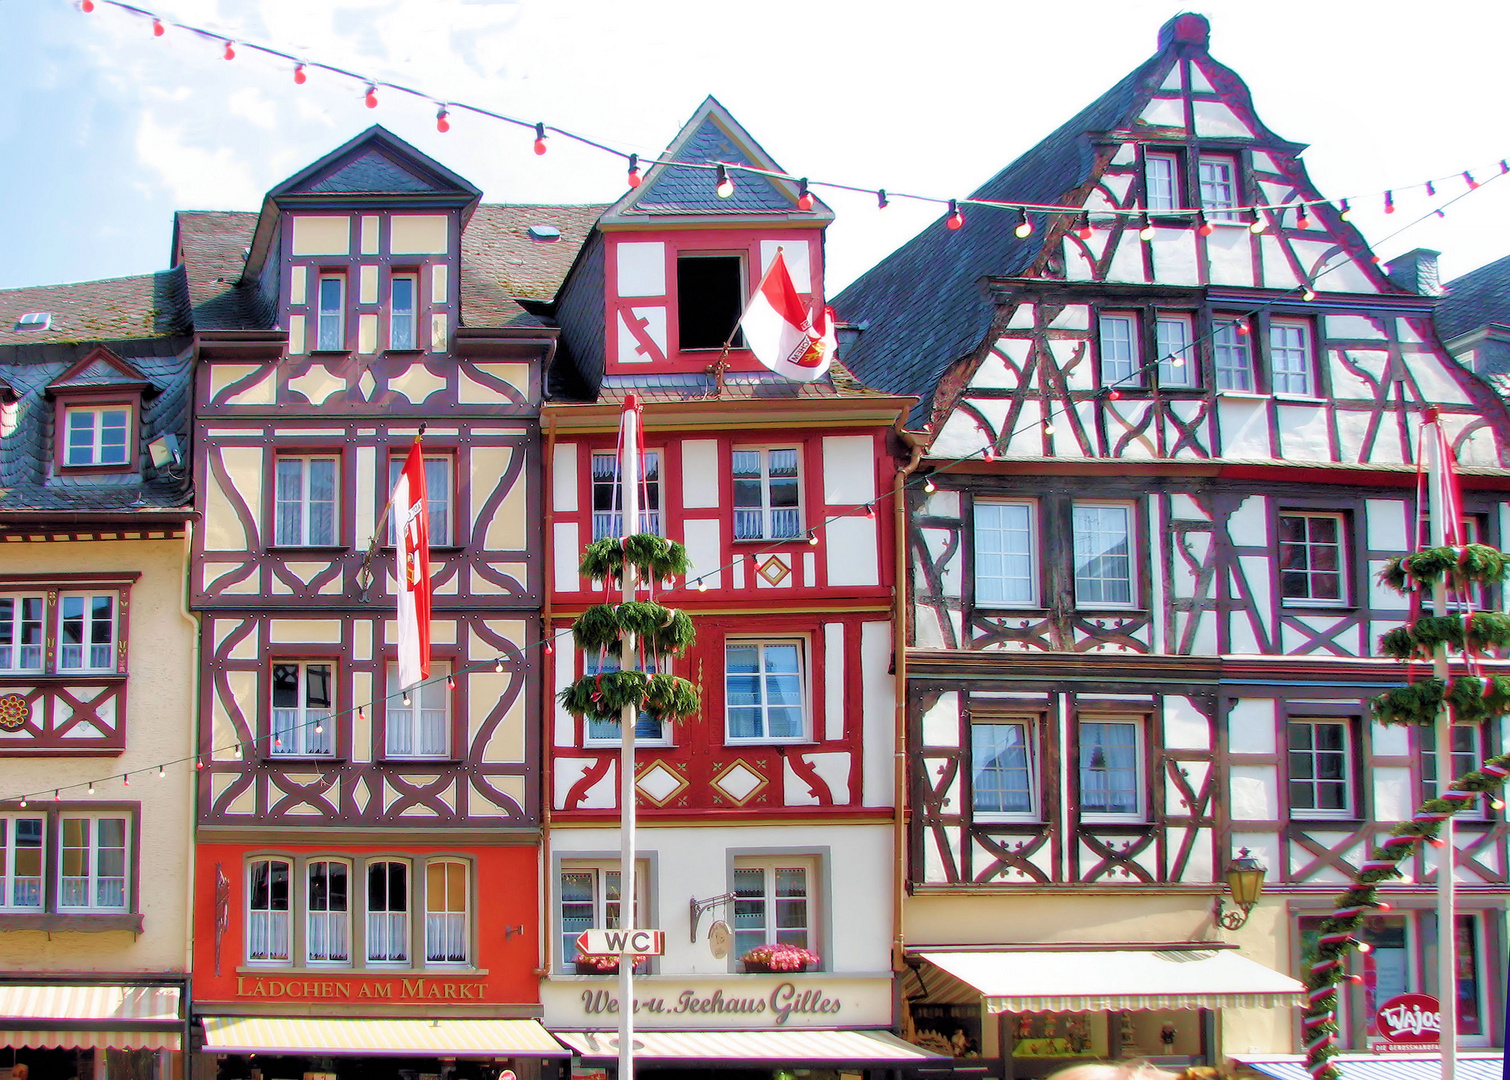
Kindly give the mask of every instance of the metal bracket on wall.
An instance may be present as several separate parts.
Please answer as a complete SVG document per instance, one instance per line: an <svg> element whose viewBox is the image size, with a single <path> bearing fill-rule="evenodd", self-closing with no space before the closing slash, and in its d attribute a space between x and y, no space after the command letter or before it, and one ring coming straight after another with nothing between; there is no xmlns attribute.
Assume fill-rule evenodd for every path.
<svg viewBox="0 0 1510 1080"><path fill-rule="evenodd" d="M690 936L690 941L695 944L698 939L698 931L701 915L717 907L727 905L735 899L735 894L731 892L700 900L693 897L689 901L691 931Z"/></svg>

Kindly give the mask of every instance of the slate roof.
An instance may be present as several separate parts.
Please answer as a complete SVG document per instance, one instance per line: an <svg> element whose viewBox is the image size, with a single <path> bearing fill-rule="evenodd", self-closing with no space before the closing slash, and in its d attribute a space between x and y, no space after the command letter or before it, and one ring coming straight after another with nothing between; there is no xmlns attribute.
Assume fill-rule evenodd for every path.
<svg viewBox="0 0 1510 1080"><path fill-rule="evenodd" d="M769 178L735 169L728 172L735 186L733 194L725 199L716 194L716 173L708 170L668 166L649 182L634 201L634 211L644 213L695 213L738 215L754 213L792 213L795 209L794 200ZM720 127L709 118L675 154L674 161L698 164L728 163L764 167L745 151Z"/></svg>
<svg viewBox="0 0 1510 1080"><path fill-rule="evenodd" d="M182 271L177 268L157 273L86 282L0 290L0 345L90 341L119 341L185 333L189 325L188 295ZM51 327L46 330L17 330L19 316L33 312L51 312Z"/></svg>
<svg viewBox="0 0 1510 1080"><path fill-rule="evenodd" d="M890 399L892 395L866 387L841 364L836 361L831 367L828 377L808 383L797 382L773 372L726 372L722 391L715 395L715 379L703 373L670 373L605 377L596 399L597 403L619 403L632 391L646 402L731 401L757 400L768 401L809 399L825 400L865 398L879 400Z"/></svg>
<svg viewBox="0 0 1510 1080"><path fill-rule="evenodd" d="M888 391L921 397L909 423L917 427L930 422L934 392L947 368L983 343L996 306L980 282L987 276L1012 276L1025 272L1040 250L1045 221L1036 218L1034 235L1026 240L1015 238L1016 215L995 209L966 207L966 226L954 232L944 228L944 215L837 295L831 302L839 319L863 328L844 354L847 365L866 383ZM973 198L1040 204L1065 204L1067 194L1085 183L1094 170L1095 150L1090 135L1121 127L1135 106L1155 87L1168 58L1162 50L971 194Z"/></svg>
<svg viewBox="0 0 1510 1080"><path fill-rule="evenodd" d="M235 284L241 277L258 216L256 212L214 211L180 211L175 214L175 245L185 271L194 325L197 329L255 329L255 296L253 290Z"/></svg>
<svg viewBox="0 0 1510 1080"><path fill-rule="evenodd" d="M1510 255L1445 283L1443 296L1436 307L1435 320L1440 339L1447 341L1489 324L1510 325Z"/></svg>
<svg viewBox="0 0 1510 1080"><path fill-rule="evenodd" d="M176 434L186 462L192 382L189 338L181 336L111 344L111 349L137 369L152 385L152 391L144 396L138 443L140 473L79 478L53 474L52 450L56 436L54 402L45 395L45 388L96 347L94 343L0 346L0 377L19 397L18 425L14 433L0 441L0 521L9 516L92 515L100 514L145 516L187 508L191 497L185 468L162 472L152 469L146 443L165 432Z"/></svg>

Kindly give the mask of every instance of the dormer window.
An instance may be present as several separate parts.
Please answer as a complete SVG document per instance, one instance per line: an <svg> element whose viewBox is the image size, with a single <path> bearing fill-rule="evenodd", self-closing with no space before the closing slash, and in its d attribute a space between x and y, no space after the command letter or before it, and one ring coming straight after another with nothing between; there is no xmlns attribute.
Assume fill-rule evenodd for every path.
<svg viewBox="0 0 1510 1080"><path fill-rule="evenodd" d="M719 349L732 338L733 347L743 347L742 336L735 331L745 300L743 257L736 255L684 255L677 258L678 345L681 350Z"/></svg>
<svg viewBox="0 0 1510 1080"><path fill-rule="evenodd" d="M1147 153L1145 160L1145 206L1149 213L1169 212L1179 208L1181 204L1179 193L1179 163L1176 155L1168 153Z"/></svg>
<svg viewBox="0 0 1510 1080"><path fill-rule="evenodd" d="M1202 155L1198 167L1198 180L1200 192L1200 203L1209 221L1230 222L1240 220L1234 209L1239 203L1239 189L1237 163L1234 158L1227 156Z"/></svg>
<svg viewBox="0 0 1510 1080"><path fill-rule="evenodd" d="M317 296L318 305L317 346L318 351L342 351L344 346L345 298L345 275L327 274L319 276Z"/></svg>
<svg viewBox="0 0 1510 1080"><path fill-rule="evenodd" d="M14 330L21 331L43 331L51 329L52 314L48 312L30 312L19 315Z"/></svg>
<svg viewBox="0 0 1510 1080"><path fill-rule="evenodd" d="M68 466L121 466L129 463L128 447L132 413L128 406L77 406L65 408L66 444L64 463Z"/></svg>

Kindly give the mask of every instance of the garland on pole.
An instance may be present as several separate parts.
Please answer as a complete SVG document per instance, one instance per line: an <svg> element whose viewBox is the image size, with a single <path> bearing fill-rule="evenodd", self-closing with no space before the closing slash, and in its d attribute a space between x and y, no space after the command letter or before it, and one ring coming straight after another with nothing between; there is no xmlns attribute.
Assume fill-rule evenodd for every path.
<svg viewBox="0 0 1510 1080"><path fill-rule="evenodd" d="M1338 987L1362 978L1348 971L1347 958L1352 949L1366 949L1360 939L1369 913L1391 907L1378 896L1378 885L1403 877L1398 865L1424 842L1441 845L1438 834L1444 821L1479 797L1493 797L1510 775L1510 754L1500 754L1446 785L1440 796L1424 800L1410 819L1393 825L1388 838L1372 849L1353 877L1352 888L1337 898L1334 913L1322 921L1317 947L1302 963L1307 999L1301 1020L1307 1068L1315 1080L1344 1080L1332 1059L1338 1052ZM1469 675L1455 677L1449 685L1436 677L1387 691L1371 701L1373 717L1383 723L1435 726L1444 695L1458 721L1480 723L1510 713L1510 677ZM1504 554L1486 545L1430 548L1390 561L1378 575L1381 582L1413 600L1416 612L1420 595L1440 582L1463 595L1472 587L1503 583L1510 563ZM1510 619L1495 611L1442 616L1418 616L1409 624L1381 637L1381 650L1404 662L1429 657L1438 645L1461 651L1471 665L1475 654L1505 646L1510 638ZM1451 762L1438 762L1439 775ZM1450 865L1450 852L1442 865Z"/></svg>

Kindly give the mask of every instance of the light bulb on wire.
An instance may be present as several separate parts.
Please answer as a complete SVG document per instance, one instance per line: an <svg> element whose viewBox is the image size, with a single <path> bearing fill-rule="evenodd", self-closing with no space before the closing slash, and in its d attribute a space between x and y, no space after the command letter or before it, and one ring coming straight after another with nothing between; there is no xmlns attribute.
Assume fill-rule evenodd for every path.
<svg viewBox="0 0 1510 1080"><path fill-rule="evenodd" d="M819 538L816 529L809 530L807 541L810 546L817 546L819 542Z"/></svg>
<svg viewBox="0 0 1510 1080"><path fill-rule="evenodd" d="M1214 231L1214 226L1206 217L1203 211L1197 214L1197 231L1200 236L1207 237L1211 236Z"/></svg>
<svg viewBox="0 0 1510 1080"><path fill-rule="evenodd" d="M1018 212L1019 220L1014 229L1014 235L1020 239L1025 239L1032 235L1033 227L1026 214L1025 210L1020 208Z"/></svg>
<svg viewBox="0 0 1510 1080"><path fill-rule="evenodd" d="M929 495L933 494L937 491L937 487L930 477L925 480L923 487L924 492Z"/></svg>
<svg viewBox="0 0 1510 1080"><path fill-rule="evenodd" d="M1384 195L1384 212L1387 214L1392 214L1396 211L1392 191L1387 190Z"/></svg>
<svg viewBox="0 0 1510 1080"><path fill-rule="evenodd" d="M1082 212L1076 230L1077 236L1082 240L1088 240L1092 238L1094 231L1089 218L1088 212Z"/></svg>
<svg viewBox="0 0 1510 1080"><path fill-rule="evenodd" d="M1464 171L1462 174L1463 179L1470 190L1476 190L1480 185L1478 181L1473 177L1470 171Z"/></svg>
<svg viewBox="0 0 1510 1080"><path fill-rule="evenodd" d="M297 86L305 84L307 80L306 65L301 62L295 66L293 73L293 80Z"/></svg>
<svg viewBox="0 0 1510 1080"><path fill-rule="evenodd" d="M1308 229L1310 226L1310 220L1307 207L1303 202L1297 207L1296 227L1300 229Z"/></svg>
<svg viewBox="0 0 1510 1080"><path fill-rule="evenodd" d="M378 99L375 85L369 83L364 96L364 102L367 108L374 109L378 106Z"/></svg>
<svg viewBox="0 0 1510 1080"><path fill-rule="evenodd" d="M123 786L130 786L129 773L123 773L122 776Z"/></svg>
<svg viewBox="0 0 1510 1080"><path fill-rule="evenodd" d="M165 769L165 765L160 765L159 769L157 774L159 779L165 778L166 774Z"/></svg>
<svg viewBox="0 0 1510 1080"><path fill-rule="evenodd" d="M535 126L535 132L536 136L533 147L535 155L543 155L547 152L547 148L545 126L542 122L538 122Z"/></svg>
<svg viewBox="0 0 1510 1080"><path fill-rule="evenodd" d="M642 180L642 176L639 167L637 154L631 153L629 157L627 176L627 183L629 188L633 189L639 187Z"/></svg>
<svg viewBox="0 0 1510 1080"><path fill-rule="evenodd" d="M965 220L964 216L958 208L957 201L951 198L948 205L949 207L949 214L946 220L946 227L952 231L956 231L963 227Z"/></svg>
<svg viewBox="0 0 1510 1080"><path fill-rule="evenodd" d="M406 690L403 694L402 699L402 703L406 708L412 706L412 701L409 692Z"/></svg>
<svg viewBox="0 0 1510 1080"><path fill-rule="evenodd" d="M808 189L808 179L804 177L799 180L799 193L797 203L798 208L803 211L810 211L815 204L815 199Z"/></svg>
<svg viewBox="0 0 1510 1080"><path fill-rule="evenodd" d="M878 209L886 209L889 205L889 200L885 189L878 189L877 194L877 199Z"/></svg>
<svg viewBox="0 0 1510 1080"><path fill-rule="evenodd" d="M153 18L152 29L154 36L159 37L165 35L165 27L161 19Z"/></svg>
<svg viewBox="0 0 1510 1080"><path fill-rule="evenodd" d="M91 795L95 795L95 786L92 780L88 783L87 794Z"/></svg>
<svg viewBox="0 0 1510 1080"><path fill-rule="evenodd" d="M716 169L716 179L715 192L719 198L729 198L734 194L735 186L724 164L717 164Z"/></svg>
<svg viewBox="0 0 1510 1080"><path fill-rule="evenodd" d="M448 117L448 111L445 106L441 106L436 115L436 127L439 132L444 133L449 132L451 126Z"/></svg>
<svg viewBox="0 0 1510 1080"><path fill-rule="evenodd" d="M1267 227L1267 220L1261 211L1255 210L1254 212L1255 216L1254 220L1249 226L1249 231L1254 234L1260 234L1266 231Z"/></svg>
<svg viewBox="0 0 1510 1080"><path fill-rule="evenodd" d="M81 0L80 9L83 13L91 13L94 11L95 7L93 0Z"/></svg>
<svg viewBox="0 0 1510 1080"><path fill-rule="evenodd" d="M496 673L502 673L504 669L504 663L501 657L495 661L494 669Z"/></svg>
<svg viewBox="0 0 1510 1080"><path fill-rule="evenodd" d="M1143 241L1147 242L1152 241L1155 235L1155 230L1152 223L1146 214L1141 218L1141 226L1138 233L1139 238Z"/></svg>
<svg viewBox="0 0 1510 1080"><path fill-rule="evenodd" d="M223 55L223 60L234 60L236 55L233 42L226 40Z"/></svg>

